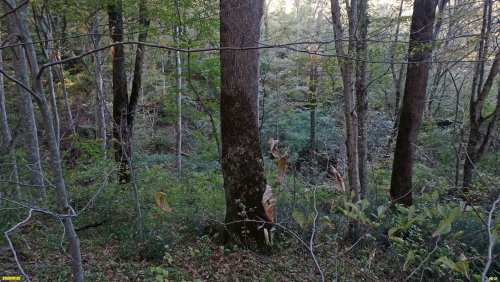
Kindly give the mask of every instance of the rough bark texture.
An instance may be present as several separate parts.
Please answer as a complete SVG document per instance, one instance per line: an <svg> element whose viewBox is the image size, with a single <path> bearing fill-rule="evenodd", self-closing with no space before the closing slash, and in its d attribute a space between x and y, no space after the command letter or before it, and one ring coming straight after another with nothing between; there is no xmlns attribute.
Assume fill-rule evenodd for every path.
<svg viewBox="0 0 500 282"><path fill-rule="evenodd" d="M258 50L247 50L243 51L229 50L222 50L220 54L221 58L221 103L220 107L222 144L222 166L224 178L224 186L226 198L226 214L225 219L227 233L242 244L253 247L258 246L263 246L265 241L263 230L259 228L266 222L270 225L261 202L266 186L266 180L264 174L261 150L259 144L259 136L257 123L259 58ZM263 1L222 0L220 4L220 31L221 47L257 47L260 34L260 22L263 12Z"/></svg>
<svg viewBox="0 0 500 282"><path fill-rule="evenodd" d="M473 78L469 110L469 119L470 123L469 136L466 149L466 156L464 166L463 185L463 189L467 190L472 182L475 165L480 159L489 146L492 136L496 130L497 124L500 118L500 97L497 98L497 104L494 111L490 116L484 117L482 114L484 105L491 90L494 80L500 69L500 52L498 49L486 81L483 83L485 71L485 61L487 58L489 36L491 32L492 20L492 8L493 4L491 0L485 0L483 10L483 19L481 33L481 37L478 48L477 61ZM485 123L488 123L486 131L483 135L481 130Z"/></svg>
<svg viewBox="0 0 500 282"><path fill-rule="evenodd" d="M353 74L353 62L349 58L355 50L355 43L354 36L356 28L357 8L355 0L353 0L350 9L348 9L349 23L349 45L347 55L344 50L343 43L343 31L340 13L341 11L338 0L331 0L331 4L334 36L335 38L335 47L337 54L337 59L340 66L343 82L345 126L346 138L347 158L348 176L350 189L355 192L355 196L354 201L358 201L360 197L359 164L358 160L357 139L358 141L357 123L357 113L355 107L354 85Z"/></svg>
<svg viewBox="0 0 500 282"><path fill-rule="evenodd" d="M127 85L125 67L125 54L123 45L116 45L111 48L112 53L113 83L113 134L115 154L115 160L119 165L119 183L130 183L130 174L128 166L127 156L129 144L128 126L127 122L128 104L128 100ZM121 5L108 5L108 11L110 35L112 43L123 42L123 18Z"/></svg>
<svg viewBox="0 0 500 282"><path fill-rule="evenodd" d="M25 133L25 138L24 143L27 149L27 166L30 171L29 178L29 183L33 190L31 194L36 198L45 201L46 195L41 166L40 159L39 143L34 109L31 94L24 89L18 87L21 96L23 112L24 114L22 120ZM31 38L26 38L23 33L27 30L28 23L27 18L27 8L23 7L16 12L8 16L8 25L10 34L17 34L18 42L12 42L13 46L12 49L15 55L16 61L15 73L19 81L25 85L29 85L28 68L27 57L22 45L16 45L16 43L32 43ZM16 7L15 1L4 1L4 11L7 12ZM25 45L30 47L30 44Z"/></svg>
<svg viewBox="0 0 500 282"><path fill-rule="evenodd" d="M391 181L390 195L393 202L409 205L412 205L412 172L414 157L414 153L425 103L426 92L432 48L429 43L433 40L433 31L437 1L435 0L415 0L413 10L410 32L409 55L408 59L407 76L405 87L395 151Z"/></svg>

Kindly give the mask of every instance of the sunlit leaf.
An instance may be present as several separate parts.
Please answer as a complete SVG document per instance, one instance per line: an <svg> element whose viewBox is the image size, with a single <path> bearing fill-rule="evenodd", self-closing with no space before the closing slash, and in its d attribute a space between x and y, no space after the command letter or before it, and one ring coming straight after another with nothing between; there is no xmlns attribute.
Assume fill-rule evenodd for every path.
<svg viewBox="0 0 500 282"><path fill-rule="evenodd" d="M436 265L439 266L444 266L457 272L460 272L460 270L454 262L445 256L444 257L440 257L440 258L436 260Z"/></svg>
<svg viewBox="0 0 500 282"><path fill-rule="evenodd" d="M406 258L405 262L403 266L403 271L406 271L411 263L415 260L415 255L413 251L411 250L410 250L407 255Z"/></svg>

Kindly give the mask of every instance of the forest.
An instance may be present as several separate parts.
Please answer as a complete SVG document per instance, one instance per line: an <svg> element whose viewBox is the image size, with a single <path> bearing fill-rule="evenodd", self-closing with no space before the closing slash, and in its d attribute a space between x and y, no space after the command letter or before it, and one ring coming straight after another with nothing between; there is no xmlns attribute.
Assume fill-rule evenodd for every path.
<svg viewBox="0 0 500 282"><path fill-rule="evenodd" d="M496 281L500 280L500 33L500 2L491 0L36 0L0 0L0 281Z"/></svg>

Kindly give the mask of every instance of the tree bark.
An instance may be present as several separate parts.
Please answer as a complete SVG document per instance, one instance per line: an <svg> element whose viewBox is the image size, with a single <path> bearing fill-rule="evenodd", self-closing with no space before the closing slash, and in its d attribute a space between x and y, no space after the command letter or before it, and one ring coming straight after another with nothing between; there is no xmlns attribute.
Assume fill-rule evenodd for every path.
<svg viewBox="0 0 500 282"><path fill-rule="evenodd" d="M338 0L331 0L331 4L334 36L335 38L335 47L337 55L337 59L340 66L343 84L344 104L344 112L346 128L345 127L346 137L347 158L348 176L350 189L355 192L354 202L360 201L360 191L359 168L358 152L357 145L358 140L357 123L357 114L355 106L353 71L353 63L351 57L354 53L355 49L355 41L354 37L356 28L357 16L357 5L355 0L352 0L348 13L349 21L349 43L347 55L344 50L343 43L343 31L340 13L341 11Z"/></svg>
<svg viewBox="0 0 500 282"><path fill-rule="evenodd" d="M367 57L367 34L369 21L367 7L367 0L359 0L358 5L359 20L358 33L356 40L357 44L356 49L357 62L356 63L356 80L355 84L356 92L356 106L358 114L358 153L360 188L360 199L366 199L368 190L368 165L367 156L368 152L367 141L367 132L366 124L368 109L368 98L366 72L368 55Z"/></svg>
<svg viewBox="0 0 500 282"><path fill-rule="evenodd" d="M5 105L5 96L4 79L3 74L0 74L0 131L2 138L2 144L0 147L0 151L2 151L6 145L6 148L9 152L11 172L11 180L15 183L14 186L15 187L14 191L17 198L20 198L21 194L18 172L17 161L15 153L15 149L14 142L9 125L7 113ZM0 66L3 66L2 50L0 50ZM2 193L1 189L0 193ZM1 22L0 25L1 28Z"/></svg>
<svg viewBox="0 0 500 282"><path fill-rule="evenodd" d="M181 175L182 169L182 108L182 74L181 55L180 51L176 51L176 75L177 73L176 82L177 91L176 100L177 112L176 135L176 164L179 175ZM175 40L178 48L180 48L180 26L175 26Z"/></svg>
<svg viewBox="0 0 500 282"><path fill-rule="evenodd" d="M29 176L29 183L31 187L35 187L30 194L37 199L45 202L46 196L46 192L41 168L39 144L36 121L35 120L35 113L30 93L21 87L18 87L21 96L24 115L22 119L24 129L26 134L24 143L26 144L27 152L27 158L28 164L26 165L30 171ZM26 38L23 33L27 28L27 8L23 7L16 12L8 15L8 26L10 34L16 34L19 42L15 42L12 48L16 58L15 74L19 81L25 85L29 85L28 68L26 53L21 44L16 45L15 43L27 43L27 45L33 44L30 38ZM10 11L16 7L15 1L3 0L5 13Z"/></svg>
<svg viewBox="0 0 500 282"><path fill-rule="evenodd" d="M226 199L226 212L225 219L227 234L248 247L265 246L264 232L261 228L264 223L266 229L271 224L265 213L262 201L266 186L261 149L259 145L259 136L257 120L258 98L259 52L255 50L221 50L221 100L220 104L222 147L222 166ZM221 48L257 47L260 36L260 22L263 12L263 1L221 0L220 5L220 32Z"/></svg>
<svg viewBox="0 0 500 282"><path fill-rule="evenodd" d="M472 87L469 110L469 121L470 123L469 136L466 149L466 154L464 166L463 185L463 190L467 191L473 180L473 174L475 166L489 146L492 136L496 129L498 120L500 119L500 97L497 98L497 104L494 111L490 116L484 117L482 114L486 100L490 92L495 78L499 71L500 66L500 50L498 50L492 64L490 71L486 80L483 85L485 70L485 62L487 58L489 35L491 34L492 16L492 12L493 4L491 0L485 0L483 8L483 19L476 64L472 83ZM484 123L488 123L486 131L484 135L481 133Z"/></svg>
<svg viewBox="0 0 500 282"><path fill-rule="evenodd" d="M19 50L22 54L26 53L27 60L30 66L32 81L33 92L28 92L29 84L24 84L27 93L34 97L41 111L46 132L46 137L47 145L51 162L51 166L54 179L53 183L57 194L61 213L68 216L61 219L65 228L65 234L69 244L70 254L72 261L72 267L73 281L83 281L84 273L80 250L80 244L72 223L72 216L74 216L74 212L68 202L58 142L54 128L51 111L46 100L43 88L42 76L39 72L39 68L33 42L29 32L27 17L27 5L24 5L10 15L15 20L11 21L18 26L19 35L26 44L24 44L24 50ZM7 12L16 9L12 2L4 1Z"/></svg>
<svg viewBox="0 0 500 282"><path fill-rule="evenodd" d="M415 145L417 141L420 125L425 104L425 100L432 48L430 44L433 38L433 31L437 1L435 0L415 0L414 4L410 30L410 36L407 75L396 143L391 181L390 195L393 202L408 205L412 205L412 171L414 159Z"/></svg>
<svg viewBox="0 0 500 282"><path fill-rule="evenodd" d="M105 112L106 108L104 94L104 83L102 69L102 63L101 56L100 52L93 52L94 72L96 84L96 95L95 99L96 111L95 115L96 119L96 138L99 140L102 154L105 156L106 152L106 145L107 141L106 132L106 117ZM98 13L96 12L93 17L89 27L89 33L92 44L94 48L98 48L101 37L98 30L99 20Z"/></svg>
<svg viewBox="0 0 500 282"><path fill-rule="evenodd" d="M125 68L125 54L123 45L116 45L111 48L112 55L113 83L113 137L115 153L115 160L119 165L119 183L130 183L130 172L129 172L127 156L130 141L128 131L129 127L127 123L128 109L128 101L127 84ZM108 6L109 27L111 40L112 43L123 42L123 19L121 3Z"/></svg>

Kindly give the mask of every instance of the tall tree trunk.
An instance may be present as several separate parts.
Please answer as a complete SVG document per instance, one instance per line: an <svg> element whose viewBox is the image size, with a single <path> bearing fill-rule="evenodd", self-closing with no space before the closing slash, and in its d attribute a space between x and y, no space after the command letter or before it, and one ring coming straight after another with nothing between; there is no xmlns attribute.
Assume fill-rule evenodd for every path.
<svg viewBox="0 0 500 282"><path fill-rule="evenodd" d="M17 162L15 151L14 141L9 126L7 113L5 105L5 98L4 79L3 74L0 74L0 132L2 137L2 144L0 147L0 151L2 152L4 145L9 152L11 172L11 177L8 177L14 182L15 192L15 196L20 199L21 193L19 182ZM2 50L0 50L0 66L3 66ZM2 193L1 189L0 193ZM1 22L0 27L1 29Z"/></svg>
<svg viewBox="0 0 500 282"><path fill-rule="evenodd" d="M393 132L390 137L389 144L392 144L392 142L397 133L397 130L399 126L399 122L401 107L401 96L402 80L404 72L403 64L399 66L399 70L396 68L395 61L397 46L399 38L400 26L401 16L402 16L404 0L401 0L398 15L396 26L396 31L394 37L394 41L390 48L390 52L391 56L390 61L390 65L392 77L394 83L395 89L394 123Z"/></svg>
<svg viewBox="0 0 500 282"><path fill-rule="evenodd" d="M409 54L408 59L407 75L396 143L391 181L390 195L393 202L409 205L412 205L412 171L414 159L415 145L417 141L420 125L425 104L426 89L427 85L432 49L431 42L433 38L433 31L437 1L435 0L415 0L410 30Z"/></svg>
<svg viewBox="0 0 500 282"><path fill-rule="evenodd" d="M106 108L104 96L104 83L102 69L102 63L101 56L100 52L93 52L94 69L94 73L96 84L96 95L95 99L96 111L95 115L96 125L96 136L100 143L101 151L104 156L106 152L106 145L107 141L106 132L106 117L105 112ZM90 38L92 42L93 48L98 48L101 37L98 29L99 21L99 17L97 11L93 17L89 27Z"/></svg>
<svg viewBox="0 0 500 282"><path fill-rule="evenodd" d="M115 154L115 160L119 165L119 183L130 183L130 175L127 157L130 139L129 140L127 118L128 114L128 100L127 85L125 69L125 59L124 46L120 44L111 47L112 56L113 80L113 135ZM118 43L123 42L123 19L121 2L114 4L108 6L109 27L111 40L112 43Z"/></svg>
<svg viewBox="0 0 500 282"><path fill-rule="evenodd" d="M493 113L486 117L482 115L484 106L493 84L494 79L500 70L500 48L497 52L486 80L483 85L485 70L485 62L487 58L489 37L491 33L493 0L484 0L483 13L483 19L476 64L472 84L472 91L470 99L469 114L470 127L469 132L469 137L466 149L466 154L464 166L463 185L463 190L466 191L472 183L474 169L476 164L488 148L491 141L492 136L496 130L498 120L500 119L500 95L497 99L497 104ZM482 126L488 122L484 136L481 132Z"/></svg>
<svg viewBox="0 0 500 282"><path fill-rule="evenodd" d="M79 240L72 224L72 216L74 216L74 212L68 202L67 197L58 142L54 128L51 111L46 100L43 88L42 75L39 71L39 68L33 42L29 32L27 17L27 5L24 5L11 14L12 24L16 24L20 35L24 44L24 49L20 53L26 52L26 58L29 63L31 72L33 92L28 91L30 85L25 83L23 89L36 100L41 111L46 132L46 138L54 181L53 181L59 202L59 206L62 214L69 215L61 220L65 228L65 234L69 244L70 254L72 261L72 268L73 280L78 282L83 281L84 274L82 261L81 257ZM4 1L7 13L13 11L17 8L10 1Z"/></svg>
<svg viewBox="0 0 500 282"><path fill-rule="evenodd" d="M348 177L350 189L355 192L355 196L354 201L357 202L360 198L359 162L357 144L358 140L357 123L357 114L355 106L354 84L353 75L353 63L351 57L354 53L355 49L355 42L354 38L357 20L357 5L355 0L351 1L350 9L348 6L349 30L349 45L347 55L344 50L343 41L343 31L341 19L341 9L338 0L331 0L331 4L334 36L335 38L335 47L337 55L337 59L341 70L343 84L345 125L347 156Z"/></svg>
<svg viewBox="0 0 500 282"><path fill-rule="evenodd" d="M272 219L267 217L262 202L266 186L261 150L259 143L259 137L257 120L258 100L259 53L257 49L247 50L223 50L226 48L257 47L260 36L260 22L263 12L263 1L221 0L220 4L221 76L221 100L220 104L222 147L222 166L226 199L226 212L225 219L227 235L237 237L239 241L248 246L264 246L265 242L264 230L260 229L264 222L267 227Z"/></svg>
<svg viewBox="0 0 500 282"><path fill-rule="evenodd" d="M29 182L30 186L34 187L30 195L40 200L45 201L46 197L46 193L41 166L39 144L35 114L31 94L25 89L18 87L21 94L24 114L22 120L25 133L25 142L27 150L27 158L28 164L26 165L30 171ZM12 49L16 58L15 74L19 81L25 85L29 85L28 68L26 54L22 44L17 44L13 43ZM19 11L8 16L8 23L9 33L20 35L24 32L23 28L27 31L27 8L23 6ZM7 13L16 7L15 1L3 0L4 10ZM16 42L17 43L27 43L28 46L32 41Z"/></svg>
<svg viewBox="0 0 500 282"><path fill-rule="evenodd" d="M358 117L358 156L359 168L360 190L360 199L366 199L368 187L368 167L367 154L368 150L367 145L367 133L366 122L368 110L368 97L366 77L367 55L367 33L369 21L367 7L367 0L359 0L358 5L359 21L356 51L357 60L356 65L356 82L355 82Z"/></svg>
<svg viewBox="0 0 500 282"><path fill-rule="evenodd" d="M176 80L177 93L176 98L177 113L176 134L176 164L179 175L181 175L182 169L182 74L181 55L180 51L176 51L176 71L177 75ZM180 26L175 26L175 40L178 48L180 48Z"/></svg>
<svg viewBox="0 0 500 282"><path fill-rule="evenodd" d="M36 25L36 29L40 43L41 47L42 53L46 61L48 62L54 58L52 53L54 49L52 30L49 11L48 10L44 16L44 8L38 13L36 8L33 8L33 16L35 20ZM52 66L47 69L47 77L50 95L50 102L53 114L54 126L56 134L56 138L58 142L61 140L60 135L60 123L58 107L57 102L57 97L54 84L54 79Z"/></svg>

